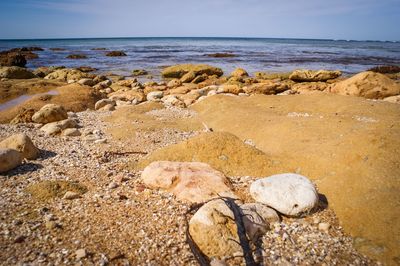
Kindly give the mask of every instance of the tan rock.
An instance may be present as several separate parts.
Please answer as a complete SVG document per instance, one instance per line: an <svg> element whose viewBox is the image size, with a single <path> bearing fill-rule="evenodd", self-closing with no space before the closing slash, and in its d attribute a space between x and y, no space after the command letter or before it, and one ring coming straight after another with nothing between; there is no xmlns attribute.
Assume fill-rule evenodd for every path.
<svg viewBox="0 0 400 266"><path fill-rule="evenodd" d="M390 96L383 99L385 101L392 103L400 103L400 95L395 95L397 96Z"/></svg>
<svg viewBox="0 0 400 266"><path fill-rule="evenodd" d="M242 68L237 68L229 75L232 77L247 77L249 76L247 72L247 71Z"/></svg>
<svg viewBox="0 0 400 266"><path fill-rule="evenodd" d="M62 131L62 136L66 136L70 137L77 136L81 136L81 132L78 129L74 128L68 128Z"/></svg>
<svg viewBox="0 0 400 266"><path fill-rule="evenodd" d="M0 148L0 173L4 173L15 168L21 164L23 158L20 152L17 151L17 150L5 148Z"/></svg>
<svg viewBox="0 0 400 266"><path fill-rule="evenodd" d="M205 163L195 162L180 162L159 161L149 164L143 171L141 178L146 185L152 188L160 188L168 191L174 194L178 199L194 203L203 202L221 195L235 197L230 187L229 180L220 172L215 170Z"/></svg>
<svg viewBox="0 0 400 266"><path fill-rule="evenodd" d="M289 88L286 84L273 82L271 81L272 82L257 83L244 87L243 88L244 92L250 94L266 94L268 95L280 93L284 91L289 89Z"/></svg>
<svg viewBox="0 0 400 266"><path fill-rule="evenodd" d="M244 92L244 91L240 86L236 85L221 85L217 90L218 93L231 93L237 95L240 93Z"/></svg>
<svg viewBox="0 0 400 266"><path fill-rule="evenodd" d="M96 76L91 74L90 74L80 71L76 69L64 68L66 69L58 69L44 77L46 79L57 79L66 81L71 80L76 80L76 81L80 80L84 78L90 78Z"/></svg>
<svg viewBox="0 0 400 266"><path fill-rule="evenodd" d="M177 87L182 85L182 82L178 79L173 79L171 80L167 83L168 88L169 87L172 88Z"/></svg>
<svg viewBox="0 0 400 266"><path fill-rule="evenodd" d="M27 109L22 111L10 121L10 124L30 123L33 122L32 119L33 114L34 116L35 110L33 109Z"/></svg>
<svg viewBox="0 0 400 266"><path fill-rule="evenodd" d="M326 81L330 79L334 79L342 75L340 71L319 70L317 71L311 70L296 70L290 75L289 79L299 82L311 82Z"/></svg>
<svg viewBox="0 0 400 266"><path fill-rule="evenodd" d="M201 74L203 75L199 75L194 78L191 82L191 83L198 84L208 79L208 75L206 74Z"/></svg>
<svg viewBox="0 0 400 266"><path fill-rule="evenodd" d="M62 120L68 118L67 112L62 106L54 104L48 104L44 106L37 112L32 116L32 121L36 123L39 123L44 124Z"/></svg>
<svg viewBox="0 0 400 266"><path fill-rule="evenodd" d="M111 105L115 106L116 104L117 103L113 100L109 99L103 99L96 102L95 106L95 110L98 110L102 108L107 105Z"/></svg>
<svg viewBox="0 0 400 266"><path fill-rule="evenodd" d="M110 94L109 93L109 98L115 101L117 100L128 101L132 101L136 99L139 102L143 102L145 99L145 95L143 92L132 90L128 90L130 91L117 91Z"/></svg>
<svg viewBox="0 0 400 266"><path fill-rule="evenodd" d="M32 160L36 159L39 155L40 151L39 150L33 143L29 137L25 134L23 133L19 133L21 134L15 134L7 138L0 142L0 147L2 148L6 148L13 149L19 151L22 155L22 157L28 159L28 160Z"/></svg>
<svg viewBox="0 0 400 266"><path fill-rule="evenodd" d="M185 83L189 83L196 78L196 76L195 72L191 71L189 71L189 72L185 74L180 78L180 82Z"/></svg>
<svg viewBox="0 0 400 266"><path fill-rule="evenodd" d="M187 73L193 71L196 76L199 75L206 74L209 76L215 75L220 76L222 76L223 72L220 68L217 68L212 66L201 64L197 65L189 64L183 64L181 65L177 65L166 68L162 71L162 73L163 77L168 78L180 78L186 74Z"/></svg>
<svg viewBox="0 0 400 266"><path fill-rule="evenodd" d="M330 89L330 92L342 95L360 96L365 98L374 99L379 99L400 94L400 84L394 81L382 74L368 71L360 73L346 80L333 84Z"/></svg>
<svg viewBox="0 0 400 266"><path fill-rule="evenodd" d="M25 68L20 67L16 66L13 66L9 67L0 67L0 80L1 78L16 79L29 79L36 78L36 76L31 72Z"/></svg>
<svg viewBox="0 0 400 266"><path fill-rule="evenodd" d="M48 135L56 135L60 133L65 129L70 128L76 128L77 126L77 124L75 120L69 118L67 119L55 122L49 123L41 127L40 129L46 133Z"/></svg>
<svg viewBox="0 0 400 266"><path fill-rule="evenodd" d="M298 83L291 86L291 90L296 92L297 93L302 94L319 93L327 89L329 86L327 83L323 82L305 82L301 83Z"/></svg>

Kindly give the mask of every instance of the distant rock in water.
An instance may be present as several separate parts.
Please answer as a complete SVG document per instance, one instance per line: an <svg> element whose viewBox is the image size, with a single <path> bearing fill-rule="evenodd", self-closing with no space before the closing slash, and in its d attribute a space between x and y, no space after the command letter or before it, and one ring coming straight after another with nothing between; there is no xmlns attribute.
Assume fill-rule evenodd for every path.
<svg viewBox="0 0 400 266"><path fill-rule="evenodd" d="M223 58L236 57L236 55L231 53L214 53L210 54L205 54L205 56L219 58Z"/></svg>
<svg viewBox="0 0 400 266"><path fill-rule="evenodd" d="M106 56L112 57L127 56L127 54L125 52L121 51L111 51L107 53Z"/></svg>
<svg viewBox="0 0 400 266"><path fill-rule="evenodd" d="M86 55L82 54L73 54L69 55L65 58L72 59L86 59L87 57Z"/></svg>
<svg viewBox="0 0 400 266"><path fill-rule="evenodd" d="M63 51L67 50L63 48L59 48L55 47L57 48L49 48L49 50L54 51Z"/></svg>
<svg viewBox="0 0 400 266"><path fill-rule="evenodd" d="M12 66L25 67L25 66L27 62L25 56L24 56L20 53L3 53L5 54L0 54L0 65L3 66Z"/></svg>
<svg viewBox="0 0 400 266"><path fill-rule="evenodd" d="M77 68L76 69L78 70L82 72L88 73L86 72L92 72L97 70L97 68L95 68L88 66L81 66Z"/></svg>
<svg viewBox="0 0 400 266"><path fill-rule="evenodd" d="M390 65L387 65L383 66L379 66L371 68L367 71L377 72L375 73L389 74L400 73L400 66Z"/></svg>
<svg viewBox="0 0 400 266"><path fill-rule="evenodd" d="M97 51L102 51L107 50L107 48L103 48L102 47L98 48L93 48L90 50Z"/></svg>
<svg viewBox="0 0 400 266"><path fill-rule="evenodd" d="M135 76L141 76L149 74L147 73L149 72L143 69L136 69L132 71L132 75Z"/></svg>

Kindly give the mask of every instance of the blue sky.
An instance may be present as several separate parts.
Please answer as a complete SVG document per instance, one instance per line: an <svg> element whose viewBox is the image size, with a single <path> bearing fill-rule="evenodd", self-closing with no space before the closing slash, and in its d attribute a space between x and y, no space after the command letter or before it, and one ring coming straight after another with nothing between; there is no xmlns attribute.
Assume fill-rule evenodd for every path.
<svg viewBox="0 0 400 266"><path fill-rule="evenodd" d="M86 37L120 37L177 36L243 37L321 38L365 40L400 40L400 0L199 0L61 0L0 0L0 39L15 38L63 38Z"/></svg>

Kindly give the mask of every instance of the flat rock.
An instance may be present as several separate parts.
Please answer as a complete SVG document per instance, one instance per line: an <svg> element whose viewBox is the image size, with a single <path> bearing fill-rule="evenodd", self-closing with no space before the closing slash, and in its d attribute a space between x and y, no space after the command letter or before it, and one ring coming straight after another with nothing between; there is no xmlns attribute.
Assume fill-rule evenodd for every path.
<svg viewBox="0 0 400 266"><path fill-rule="evenodd" d="M281 174L275 175L254 181L250 187L250 194L256 201L267 205L286 215L295 216L308 212L315 207L318 202L318 194L313 184L306 177L296 174L286 173L288 174Z"/></svg>
<svg viewBox="0 0 400 266"><path fill-rule="evenodd" d="M24 158L31 160L36 159L39 155L39 149L34 145L32 141L26 134L22 133L18 134L15 134L7 138L0 142L0 146L1 148L5 148L14 149L20 152Z"/></svg>
<svg viewBox="0 0 400 266"><path fill-rule="evenodd" d="M49 123L58 121L63 120L68 118L68 116L67 112L62 106L54 104L48 104L44 106L37 112L32 116L32 121L36 123L46 124Z"/></svg>
<svg viewBox="0 0 400 266"><path fill-rule="evenodd" d="M165 68L162 72L162 76L166 78L180 78L187 73L192 71L196 76L199 75L206 74L210 76L214 75L221 76L222 76L223 72L220 68L214 67L209 65L201 64L196 65L194 64L183 64L179 65L175 65L170 67Z"/></svg>
<svg viewBox="0 0 400 266"><path fill-rule="evenodd" d="M21 164L23 158L20 152L17 151L17 150L5 148L0 148L0 173L4 173L15 168Z"/></svg>
<svg viewBox="0 0 400 266"><path fill-rule="evenodd" d="M235 197L230 187L229 180L220 172L215 170L205 163L193 162L180 162L158 161L150 164L144 170L141 177L144 183L151 188L160 188L173 193L179 199L191 202L203 202L222 195Z"/></svg>
<svg viewBox="0 0 400 266"><path fill-rule="evenodd" d="M13 66L9 67L0 67L0 78L17 79L27 79L36 78L36 76L30 71L24 68L16 66Z"/></svg>
<svg viewBox="0 0 400 266"><path fill-rule="evenodd" d="M70 128L76 128L77 126L77 124L75 120L70 118L67 119L51 123L49 123L40 128L43 131L48 135L56 135L60 133L64 130Z"/></svg>

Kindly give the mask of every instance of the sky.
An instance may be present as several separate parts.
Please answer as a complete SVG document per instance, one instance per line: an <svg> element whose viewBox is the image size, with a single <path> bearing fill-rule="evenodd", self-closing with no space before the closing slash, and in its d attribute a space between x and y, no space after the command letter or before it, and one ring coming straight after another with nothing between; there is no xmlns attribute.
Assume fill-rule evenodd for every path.
<svg viewBox="0 0 400 266"><path fill-rule="evenodd" d="M254 37L287 38L340 39L353 40L400 40L400 0L0 0L0 39L61 38L120 37Z"/></svg>

